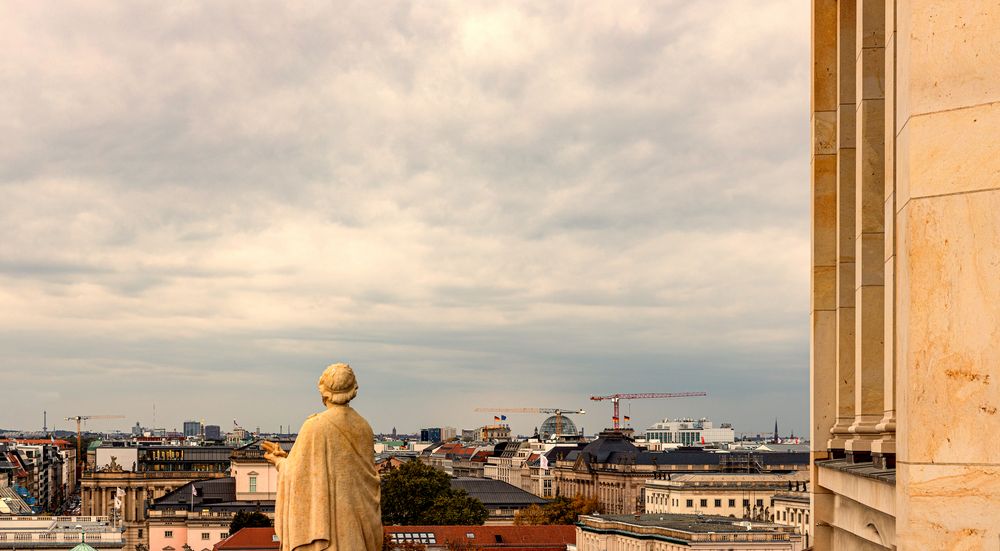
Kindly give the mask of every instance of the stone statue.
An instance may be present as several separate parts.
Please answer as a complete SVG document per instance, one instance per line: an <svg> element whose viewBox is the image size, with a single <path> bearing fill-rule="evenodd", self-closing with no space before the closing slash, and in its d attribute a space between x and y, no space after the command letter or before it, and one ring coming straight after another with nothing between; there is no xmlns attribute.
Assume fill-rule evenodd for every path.
<svg viewBox="0 0 1000 551"><path fill-rule="evenodd" d="M291 452L287 453L274 443L264 441L265 457L279 472L277 497L275 505L275 530L281 542L281 551L381 551L383 539L380 508L380 483L374 465L373 448L373 432L368 423L347 403L357 395L358 387L353 370L347 364L335 364L328 367L319 379L319 388L326 411L310 416L301 427Z"/></svg>

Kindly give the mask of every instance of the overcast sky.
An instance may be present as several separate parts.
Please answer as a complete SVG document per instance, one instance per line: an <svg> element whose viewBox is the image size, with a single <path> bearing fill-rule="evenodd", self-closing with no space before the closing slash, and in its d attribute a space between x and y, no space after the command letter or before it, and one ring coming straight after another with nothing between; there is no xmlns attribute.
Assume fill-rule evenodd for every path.
<svg viewBox="0 0 1000 551"><path fill-rule="evenodd" d="M378 431L448 425L468 429L493 419L478 406L586 408L577 422L591 432L610 423L610 404L589 401L592 393L706 391L708 398L636 401L624 406L640 429L663 417L702 416L734 423L737 433L770 430L777 416L784 430L805 433L808 422L808 4L797 0L614 2L378 2L83 2L5 2L0 9L0 306L0 428L41 428L43 409L54 427L70 428L63 416L122 413L127 420L90 424L95 429L154 424L171 429L189 418L274 431L321 409L315 382L327 363L351 362L362 386L354 405ZM543 416L511 415L514 431L530 433Z"/></svg>

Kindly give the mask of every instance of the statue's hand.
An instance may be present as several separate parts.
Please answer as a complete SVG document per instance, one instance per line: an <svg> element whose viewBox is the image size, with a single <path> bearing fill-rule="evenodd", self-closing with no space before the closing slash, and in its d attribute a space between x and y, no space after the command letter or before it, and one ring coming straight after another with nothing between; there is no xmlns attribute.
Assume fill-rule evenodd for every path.
<svg viewBox="0 0 1000 551"><path fill-rule="evenodd" d="M281 448L278 444L264 440L261 445L265 452L264 458L269 462L275 465L277 465L281 459L287 458L288 453Z"/></svg>

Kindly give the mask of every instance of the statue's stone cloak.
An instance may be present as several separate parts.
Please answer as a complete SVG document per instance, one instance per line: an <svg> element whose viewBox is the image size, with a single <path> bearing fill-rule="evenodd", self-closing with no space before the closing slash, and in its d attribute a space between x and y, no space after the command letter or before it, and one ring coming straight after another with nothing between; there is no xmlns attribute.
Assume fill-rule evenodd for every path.
<svg viewBox="0 0 1000 551"><path fill-rule="evenodd" d="M281 542L281 551L381 551L383 535L380 513L380 482L374 466L373 451L373 433L368 423L348 405L330 407L327 411L310 417L303 425L289 455L280 464L275 520L275 530Z"/></svg>

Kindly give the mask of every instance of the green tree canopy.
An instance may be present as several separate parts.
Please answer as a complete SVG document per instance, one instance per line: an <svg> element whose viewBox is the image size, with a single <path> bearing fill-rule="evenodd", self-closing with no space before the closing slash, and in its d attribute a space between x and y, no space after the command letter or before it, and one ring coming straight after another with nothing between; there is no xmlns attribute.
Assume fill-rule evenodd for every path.
<svg viewBox="0 0 1000 551"><path fill-rule="evenodd" d="M234 516L229 529L229 534L233 535L243 528L252 527L259 527L263 528L272 526L272 522L267 516L260 512L255 511L251 512L245 511L238 511Z"/></svg>
<svg viewBox="0 0 1000 551"><path fill-rule="evenodd" d="M480 501L471 497L463 490L452 490L450 482L450 477L445 473L418 461L410 461L384 475L382 481L382 493L381 500L383 525L482 525L488 516L488 511Z"/></svg>

